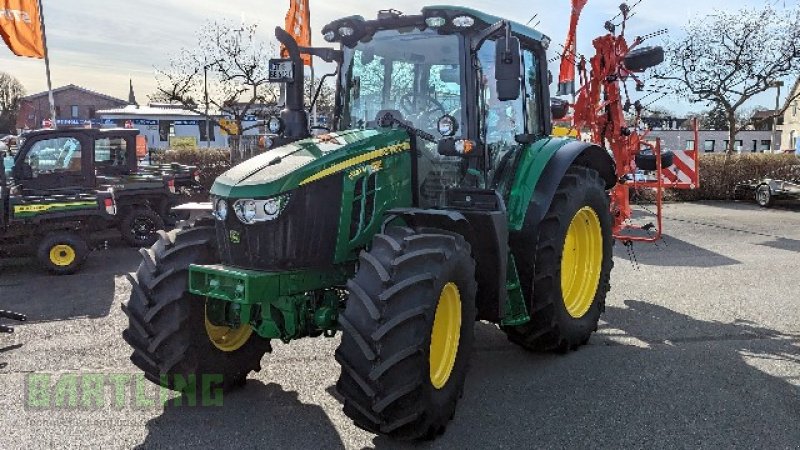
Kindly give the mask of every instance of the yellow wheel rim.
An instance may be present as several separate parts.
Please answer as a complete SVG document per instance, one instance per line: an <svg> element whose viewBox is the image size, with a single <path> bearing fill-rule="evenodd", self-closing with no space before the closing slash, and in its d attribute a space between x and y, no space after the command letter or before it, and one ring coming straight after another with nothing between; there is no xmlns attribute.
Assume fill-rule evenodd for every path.
<svg viewBox="0 0 800 450"><path fill-rule="evenodd" d="M220 350L226 352L231 352L239 349L248 341L253 331L252 327L248 324L243 324L236 328L232 328L225 326L218 326L211 323L206 314L205 317L205 328L208 336L213 345Z"/></svg>
<svg viewBox="0 0 800 450"><path fill-rule="evenodd" d="M50 261L55 265L61 267L65 267L70 265L76 260L76 252L71 246L64 244L59 244L51 247L49 254Z"/></svg>
<svg viewBox="0 0 800 450"><path fill-rule="evenodd" d="M564 303L567 311L572 317L577 319L583 317L589 310L592 304L598 288L603 258L603 237L600 221L596 212L591 207L587 206L580 209L573 218L569 226L566 236L562 255L561 270L561 290Z"/></svg>
<svg viewBox="0 0 800 450"><path fill-rule="evenodd" d="M455 362L459 344L461 321L461 303L459 290L455 284L451 282L445 285L441 292L436 310L431 336L431 340L429 360L431 384L437 389L444 387L451 375Z"/></svg>

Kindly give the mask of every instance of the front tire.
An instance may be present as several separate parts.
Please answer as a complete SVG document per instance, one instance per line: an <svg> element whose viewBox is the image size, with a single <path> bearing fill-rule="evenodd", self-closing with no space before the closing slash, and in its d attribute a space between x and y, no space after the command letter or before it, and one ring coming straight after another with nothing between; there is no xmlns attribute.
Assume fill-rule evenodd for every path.
<svg viewBox="0 0 800 450"><path fill-rule="evenodd" d="M441 433L454 414L456 404L462 393L473 342L473 329L476 316L475 301L476 283L474 278L475 264L468 244L462 236L435 229L413 229L389 226L384 233L375 235L370 252L362 252L358 272L348 284L350 293L344 313L339 318L344 335L335 357L343 368L336 387L344 399L344 411L359 427L371 432L405 440L432 438Z"/></svg>
<svg viewBox="0 0 800 450"><path fill-rule="evenodd" d="M563 352L576 349L588 342L592 332L596 331L600 316L605 308L605 299L610 287L610 274L613 266L612 251L612 220L603 181L596 170L575 166L570 168L561 181L548 211L540 224L526 223L520 233L512 239L512 251L516 259L521 285L529 307L531 321L524 325L504 328L510 340L530 350Z"/></svg>
<svg viewBox="0 0 800 450"><path fill-rule="evenodd" d="M204 298L188 293L189 264L211 264L219 262L213 226L197 226L169 232L159 232L159 239L149 250L142 249L143 260L131 281L132 287L130 300L121 306L129 319L129 326L123 333L123 338L133 349L130 360L144 372L147 379L167 388L187 393L208 392L219 385L226 390L243 384L250 371L259 371L261 357L271 349L269 341L245 329L222 330L210 324L206 319Z"/></svg>

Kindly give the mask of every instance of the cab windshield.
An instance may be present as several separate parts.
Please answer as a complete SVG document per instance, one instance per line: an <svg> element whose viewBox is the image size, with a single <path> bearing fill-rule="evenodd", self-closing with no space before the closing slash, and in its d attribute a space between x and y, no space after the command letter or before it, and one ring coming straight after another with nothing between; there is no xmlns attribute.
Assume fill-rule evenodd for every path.
<svg viewBox="0 0 800 450"><path fill-rule="evenodd" d="M341 107L339 129L365 128L374 123L379 112L386 110L399 111L403 119L410 122L415 128L434 134L438 119L448 113L462 124L462 83L460 62L460 35L440 35L434 30L421 31L415 28L400 30L384 30L376 32L367 42L360 42L353 48L346 48L341 79Z"/></svg>

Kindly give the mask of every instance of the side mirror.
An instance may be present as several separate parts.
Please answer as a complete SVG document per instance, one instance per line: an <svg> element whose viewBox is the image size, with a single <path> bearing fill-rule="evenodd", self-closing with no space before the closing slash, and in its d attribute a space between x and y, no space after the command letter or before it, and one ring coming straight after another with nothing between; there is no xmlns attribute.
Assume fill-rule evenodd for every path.
<svg viewBox="0 0 800 450"><path fill-rule="evenodd" d="M569 103L566 101L560 99L552 98L550 102L551 116L553 120L559 120L564 118L568 115L569 109Z"/></svg>
<svg viewBox="0 0 800 450"><path fill-rule="evenodd" d="M496 42L495 74L496 84L496 89L499 101L511 101L519 98L521 90L521 73L520 42L518 38L512 36L510 37L501 37Z"/></svg>

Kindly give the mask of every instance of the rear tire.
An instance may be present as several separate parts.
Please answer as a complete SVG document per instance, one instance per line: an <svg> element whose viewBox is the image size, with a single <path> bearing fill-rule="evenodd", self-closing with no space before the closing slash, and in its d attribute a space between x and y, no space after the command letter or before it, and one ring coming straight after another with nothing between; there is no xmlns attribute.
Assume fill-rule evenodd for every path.
<svg viewBox="0 0 800 450"><path fill-rule="evenodd" d="M462 236L435 229L412 229L401 227L388 227L384 233L374 236L371 251L361 253L359 268L355 276L347 285L350 292L344 313L339 318L344 335L335 357L343 368L336 387L344 399L344 411L359 427L371 432L405 440L432 438L442 433L455 411L456 404L462 393L473 342L476 282L474 278L475 266L468 244ZM448 329L452 339L442 339L438 331ZM455 343L440 346L444 342Z"/></svg>
<svg viewBox="0 0 800 450"><path fill-rule="evenodd" d="M600 315L604 311L606 295L610 288L610 274L613 266L612 251L612 220L609 210L609 201L602 180L597 171L583 167L572 166L561 181L548 211L540 224L526 223L521 232L512 239L512 251L516 259L521 286L528 303L531 321L524 325L503 328L511 341L529 350L567 352L587 343L592 333L596 331ZM569 305L575 306L572 299L565 300L565 296L562 292L562 260L566 254L564 250L568 231L574 220L593 215L578 215L587 208L593 210L598 223L601 236L592 237L603 241L597 250L602 252L594 296L584 298L592 303L583 302L583 307L571 309ZM593 267L583 267L588 271L597 269Z"/></svg>
<svg viewBox="0 0 800 450"><path fill-rule="evenodd" d="M143 260L131 281L132 289L129 301L121 306L129 319L129 326L123 333L123 338L133 349L130 360L144 372L147 379L164 387L186 393L210 392L215 386L226 390L243 384L250 371L259 371L261 356L272 350L269 341L253 333L242 346L233 351L222 351L213 344L206 331L204 298L188 293L188 270L190 264L211 264L219 262L216 246L214 225L188 228L159 233L159 239L149 250L142 249Z"/></svg>
<svg viewBox="0 0 800 450"><path fill-rule="evenodd" d="M65 275L72 274L78 271L87 258L89 253L88 243L79 235L71 232L54 232L45 236L39 244L37 250L37 259L42 267L52 273L58 275Z"/></svg>
<svg viewBox="0 0 800 450"><path fill-rule="evenodd" d="M120 223L119 227L124 241L133 247L150 247L157 241L158 237L157 231L164 229L164 222L160 215L149 208L134 208L125 215Z"/></svg>

